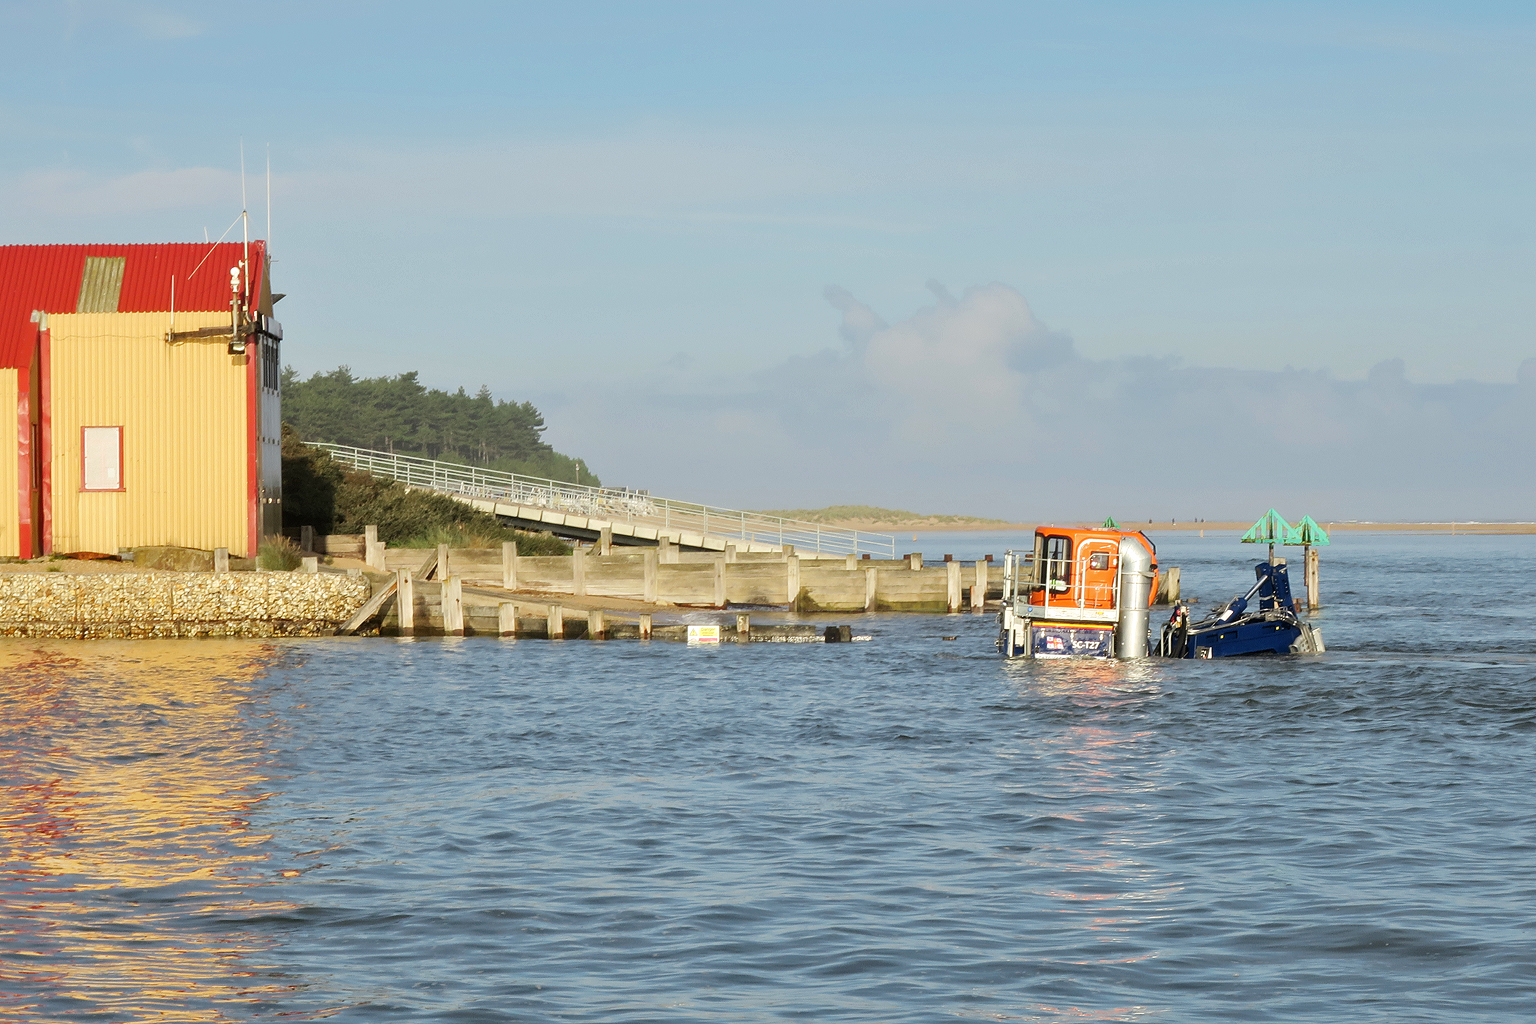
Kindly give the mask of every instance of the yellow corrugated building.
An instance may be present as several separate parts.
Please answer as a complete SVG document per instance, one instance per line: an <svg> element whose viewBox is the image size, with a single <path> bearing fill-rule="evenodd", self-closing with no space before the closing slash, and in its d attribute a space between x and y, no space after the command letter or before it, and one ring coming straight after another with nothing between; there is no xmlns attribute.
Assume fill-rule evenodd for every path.
<svg viewBox="0 0 1536 1024"><path fill-rule="evenodd" d="M253 556L262 538L281 532L279 370L281 327L272 319L265 247L261 244L121 246L0 246L0 360L0 409L16 409L15 416L0 416L0 451L15 451L16 458L0 458L0 495L16 496L0 503L0 551L26 557L53 552L103 552L149 545L228 549L233 556Z"/></svg>

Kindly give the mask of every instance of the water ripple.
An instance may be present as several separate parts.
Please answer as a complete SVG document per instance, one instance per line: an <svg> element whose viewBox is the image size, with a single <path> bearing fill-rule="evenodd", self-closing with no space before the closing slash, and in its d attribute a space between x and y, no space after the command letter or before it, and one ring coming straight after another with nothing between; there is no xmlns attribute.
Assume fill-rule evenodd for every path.
<svg viewBox="0 0 1536 1024"><path fill-rule="evenodd" d="M656 1021L1500 1021L1525 1019L1536 983L1536 945L1528 918L1536 891L1536 802L1529 785L1536 746L1536 648L1527 629L1531 599L1496 593L1536 565L1519 537L1443 560L1431 540L1397 539L1358 564L1334 558L1326 658L1126 665L1006 664L989 655L990 618L870 616L857 622L872 644L695 649L666 645L465 641L25 643L0 648L5 912L0 928L0 1016L15 1020ZM1228 572L1233 558L1181 555L1187 588ZM1458 585L1453 618L1417 594Z"/></svg>

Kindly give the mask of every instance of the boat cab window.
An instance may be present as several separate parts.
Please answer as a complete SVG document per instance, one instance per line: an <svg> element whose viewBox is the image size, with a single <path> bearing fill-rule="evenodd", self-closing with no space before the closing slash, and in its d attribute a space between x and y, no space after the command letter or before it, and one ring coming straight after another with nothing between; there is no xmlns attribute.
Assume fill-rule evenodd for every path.
<svg viewBox="0 0 1536 1024"><path fill-rule="evenodd" d="M1046 586L1050 593L1062 593L1069 589L1071 581L1071 540L1064 536L1046 536L1044 540L1037 578L1037 582Z"/></svg>

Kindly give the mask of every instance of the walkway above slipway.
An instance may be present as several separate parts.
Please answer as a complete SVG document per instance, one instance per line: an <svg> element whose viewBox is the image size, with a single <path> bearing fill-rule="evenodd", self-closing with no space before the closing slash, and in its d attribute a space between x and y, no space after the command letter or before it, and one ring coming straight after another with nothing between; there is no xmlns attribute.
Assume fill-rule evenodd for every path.
<svg viewBox="0 0 1536 1024"><path fill-rule="evenodd" d="M895 558L895 538L891 535L836 528L814 523L656 497L642 491L587 486L349 446L310 442L343 464L357 470L449 496L496 516L508 525L579 540L596 540L607 529L616 545L655 545L664 539L683 549L723 552L728 544L743 552L773 552L791 545L798 554L859 555L885 559Z"/></svg>

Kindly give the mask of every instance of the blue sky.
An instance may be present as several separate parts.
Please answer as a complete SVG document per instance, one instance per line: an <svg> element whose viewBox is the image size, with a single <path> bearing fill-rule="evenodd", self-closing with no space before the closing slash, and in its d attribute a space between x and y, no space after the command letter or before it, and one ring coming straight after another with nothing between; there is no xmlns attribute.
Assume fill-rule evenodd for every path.
<svg viewBox="0 0 1536 1024"><path fill-rule="evenodd" d="M0 32L9 42L0 102L0 242L185 240L220 233L239 209L238 140L244 137L254 224L264 228L263 160L272 147L275 273L291 364L304 373L345 363L366 374L418 369L429 383L539 402L558 446L587 458L605 479L727 502L770 504L870 501L1012 515L1035 497L1023 489L898 485L876 470L863 477L796 470L815 448L792 449L776 473L705 470L664 443L626 452L636 424L707 450L751 436L750 425L688 411L725 395L722 416L843 350L843 314L825 295L840 287L894 330L946 309L945 300L997 283L1019 296L1037 329L1069 338L1078 370L1146 358L1207 372L1309 373L1343 386L1386 364L1429 402L1430 389L1464 381L1514 402L1522 362L1536 356L1532 304L1533 27L1530 7L1511 4L351 4L76 3L0 4ZM949 409L993 363L935 351L946 386L891 399ZM1531 493L1504 489L1465 514L1516 515ZM1200 515L1186 494L1146 491L1148 513ZM1339 493L1342 515L1391 488ZM994 444L982 425L956 445ZM1365 445L1341 425L1330 444ZM912 447L860 455L876 465Z"/></svg>

